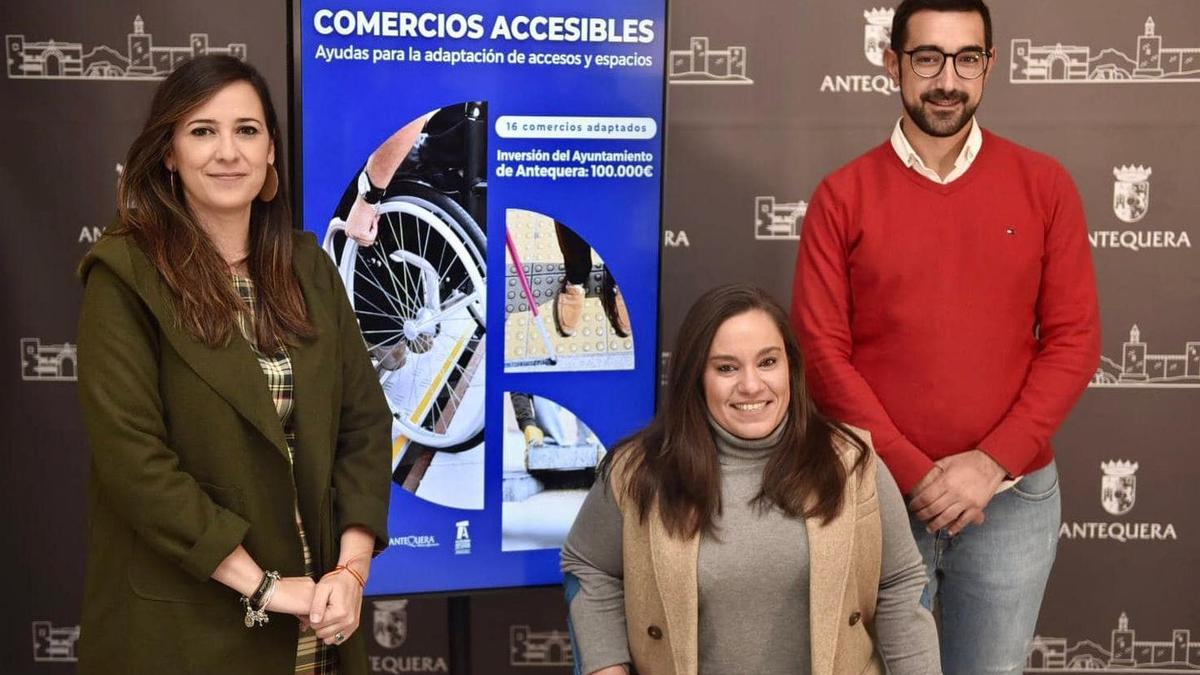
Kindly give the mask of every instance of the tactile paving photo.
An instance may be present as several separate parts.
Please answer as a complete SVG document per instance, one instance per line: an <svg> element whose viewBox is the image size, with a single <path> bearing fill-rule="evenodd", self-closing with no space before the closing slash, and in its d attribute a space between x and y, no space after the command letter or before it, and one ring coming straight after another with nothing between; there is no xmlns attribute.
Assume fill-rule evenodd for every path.
<svg viewBox="0 0 1200 675"><path fill-rule="evenodd" d="M506 213L505 372L609 370L633 369L634 365L633 338L628 314L618 283L606 266L601 255L569 227L546 215L527 210L509 209Z"/></svg>

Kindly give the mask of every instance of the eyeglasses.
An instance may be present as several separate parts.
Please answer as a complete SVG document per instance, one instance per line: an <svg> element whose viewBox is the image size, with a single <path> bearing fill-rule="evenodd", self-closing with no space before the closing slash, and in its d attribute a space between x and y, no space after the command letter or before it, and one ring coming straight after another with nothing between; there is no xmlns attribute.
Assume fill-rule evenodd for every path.
<svg viewBox="0 0 1200 675"><path fill-rule="evenodd" d="M921 48L902 52L910 57L910 62L913 72L919 76L927 79L937 77L942 72L948 57L953 61L955 73L962 79L971 80L979 78L985 71L989 57L988 53L977 48L969 47L954 53L947 53L933 48Z"/></svg>

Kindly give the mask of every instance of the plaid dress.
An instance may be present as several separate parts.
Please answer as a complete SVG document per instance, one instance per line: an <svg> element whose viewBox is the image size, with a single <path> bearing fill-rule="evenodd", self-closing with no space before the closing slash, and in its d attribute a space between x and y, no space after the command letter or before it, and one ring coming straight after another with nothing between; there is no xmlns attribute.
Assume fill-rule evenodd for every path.
<svg viewBox="0 0 1200 675"><path fill-rule="evenodd" d="M294 385L291 359L285 347L274 355L267 355L258 350L255 329L255 315L256 301L253 283L249 278L234 275L233 280L234 287L246 304L247 310L238 315L237 322L241 333L252 347L268 383L268 387L281 421L287 443L289 460L294 466L295 444L295 435L292 429L291 419ZM317 638L313 630L301 631L298 641L295 673L307 675L337 675L337 649L325 644ZM297 502L294 507L297 530L303 551L306 576L313 576L312 558Z"/></svg>

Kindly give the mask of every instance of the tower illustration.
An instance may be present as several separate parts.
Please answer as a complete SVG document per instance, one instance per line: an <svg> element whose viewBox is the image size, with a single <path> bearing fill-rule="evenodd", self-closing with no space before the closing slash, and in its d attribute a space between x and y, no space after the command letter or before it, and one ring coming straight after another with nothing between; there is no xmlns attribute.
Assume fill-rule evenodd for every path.
<svg viewBox="0 0 1200 675"><path fill-rule="evenodd" d="M701 36L693 36L690 41L690 45L692 53L692 71L707 72L708 38Z"/></svg>
<svg viewBox="0 0 1200 675"><path fill-rule="evenodd" d="M1161 53L1162 37L1155 34L1155 23L1152 17L1148 17L1145 26L1144 34L1137 39L1137 67L1134 72L1134 76L1161 77L1164 72L1161 67Z"/></svg>
<svg viewBox="0 0 1200 675"><path fill-rule="evenodd" d="M144 21L138 14L133 21L133 32L128 34L127 39L129 65L127 72L131 74L154 75L154 69L151 59L152 37L144 32Z"/></svg>
<svg viewBox="0 0 1200 675"><path fill-rule="evenodd" d="M1172 634L1172 659L1177 662L1184 663L1188 663L1189 659L1190 631L1186 629L1175 629Z"/></svg>
<svg viewBox="0 0 1200 675"><path fill-rule="evenodd" d="M1129 341L1124 343L1122 349L1122 371L1120 379L1124 381L1144 381L1148 379L1146 368L1146 354L1147 348L1146 344L1140 341L1140 330L1135 323L1131 328Z"/></svg>
<svg viewBox="0 0 1200 675"><path fill-rule="evenodd" d="M1133 645L1135 636L1134 631L1130 629L1127 615L1123 611L1119 618L1118 627L1112 631L1111 644L1112 657L1109 663L1110 666L1135 666Z"/></svg>
<svg viewBox="0 0 1200 675"><path fill-rule="evenodd" d="M728 75L746 76L746 51L745 47L739 46L733 46L729 48L729 58Z"/></svg>

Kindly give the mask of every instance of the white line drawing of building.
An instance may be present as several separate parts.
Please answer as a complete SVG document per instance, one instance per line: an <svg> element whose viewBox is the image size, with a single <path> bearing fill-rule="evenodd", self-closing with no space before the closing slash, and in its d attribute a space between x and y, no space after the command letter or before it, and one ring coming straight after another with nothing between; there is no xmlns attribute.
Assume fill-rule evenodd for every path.
<svg viewBox="0 0 1200 675"><path fill-rule="evenodd" d="M755 196L755 240L799 240L801 226L808 207L807 201L791 202L777 202L774 196Z"/></svg>
<svg viewBox="0 0 1200 675"><path fill-rule="evenodd" d="M182 62L192 57L207 54L226 54L244 60L246 56L246 44L232 43L224 47L210 46L208 33L191 33L187 47L155 46L151 34L145 32L143 20L139 14L133 21L133 31L127 35L126 50L124 54L109 45L99 45L86 52L82 43L58 41L54 39L38 42L27 42L22 34L5 35L7 76L12 79L91 80L162 80Z"/></svg>
<svg viewBox="0 0 1200 675"><path fill-rule="evenodd" d="M1200 642L1192 642L1190 630L1177 628L1172 631L1170 640L1160 641L1137 640L1126 613L1122 611L1115 629L1111 631L1109 647L1105 647L1091 640L1082 640L1069 647L1066 638L1035 637L1026 664L1025 673L1050 673L1068 671L1099 671L1107 673L1166 673L1195 672L1200 669Z"/></svg>
<svg viewBox="0 0 1200 675"><path fill-rule="evenodd" d="M1120 363L1104 355L1088 387L1200 387L1200 341L1187 341L1181 354L1149 354L1146 343L1142 342L1139 327L1135 324L1131 327L1129 340L1123 343Z"/></svg>
<svg viewBox="0 0 1200 675"><path fill-rule="evenodd" d="M691 38L689 50L670 50L669 84L685 85L749 85L754 83L747 75L747 48L743 46L731 46L724 50L710 50L708 37L697 36Z"/></svg>
<svg viewBox="0 0 1200 675"><path fill-rule="evenodd" d="M55 627L48 621L34 621L32 625L33 643L33 661L38 662L77 662L76 645L80 635L80 626Z"/></svg>
<svg viewBox="0 0 1200 675"><path fill-rule="evenodd" d="M1152 17L1147 17L1143 34L1137 38L1135 59L1115 48L1105 48L1093 56L1091 47L1059 44L1034 46L1029 38L1012 39L1011 46L1013 60L1010 66L1010 82L1022 84L1034 83L1145 82L1200 82L1200 47L1186 48L1162 47L1162 36L1156 33L1156 25Z"/></svg>
<svg viewBox="0 0 1200 675"><path fill-rule="evenodd" d="M78 360L76 345L70 343L42 345L39 338L22 338L20 343L22 360L22 379L28 381L76 381Z"/></svg>
<svg viewBox="0 0 1200 675"><path fill-rule="evenodd" d="M558 630L535 632L526 625L510 626L510 666L573 666L573 654L569 634Z"/></svg>

